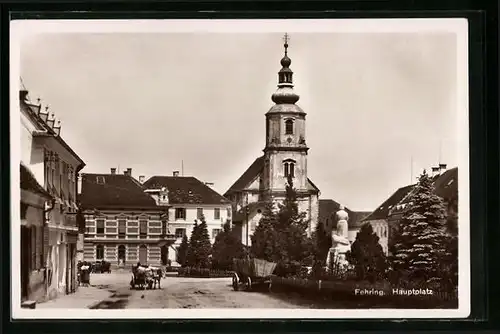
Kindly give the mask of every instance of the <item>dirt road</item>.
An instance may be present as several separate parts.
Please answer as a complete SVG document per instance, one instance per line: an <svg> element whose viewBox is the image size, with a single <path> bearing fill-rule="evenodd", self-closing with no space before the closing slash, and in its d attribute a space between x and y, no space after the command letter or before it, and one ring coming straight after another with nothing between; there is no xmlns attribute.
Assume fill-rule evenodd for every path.
<svg viewBox="0 0 500 334"><path fill-rule="evenodd" d="M131 290L129 286L130 273L116 273L109 275L105 274L93 277L94 284L114 293L112 297L99 304L94 308L107 309L121 309L126 308L130 309L159 308L303 308L307 306L294 303L269 293L259 292L234 291L231 286L231 278L188 278L172 276L162 279L161 289L151 290Z"/></svg>

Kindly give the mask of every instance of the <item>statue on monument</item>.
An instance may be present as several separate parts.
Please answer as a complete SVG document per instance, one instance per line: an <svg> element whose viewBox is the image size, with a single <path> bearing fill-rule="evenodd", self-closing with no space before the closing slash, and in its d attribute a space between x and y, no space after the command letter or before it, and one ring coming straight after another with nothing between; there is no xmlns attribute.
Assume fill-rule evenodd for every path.
<svg viewBox="0 0 500 334"><path fill-rule="evenodd" d="M336 231L332 231L332 246L329 251L327 259L327 267L330 268L332 263L335 262L342 266L347 265L346 254L352 248L348 239L348 221L349 217L347 212L345 210L343 205L340 205L339 209L335 215L336 227L337 225Z"/></svg>

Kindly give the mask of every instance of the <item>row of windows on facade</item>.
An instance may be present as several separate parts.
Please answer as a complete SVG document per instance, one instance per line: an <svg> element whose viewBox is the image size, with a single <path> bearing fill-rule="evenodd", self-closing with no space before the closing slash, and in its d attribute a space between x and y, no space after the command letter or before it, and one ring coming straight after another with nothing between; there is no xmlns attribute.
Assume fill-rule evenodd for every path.
<svg viewBox="0 0 500 334"><path fill-rule="evenodd" d="M94 222L86 222L86 234L96 234L100 235L105 234L117 234L122 236L129 235L133 236L138 235L157 235L162 233L166 234L167 230L165 225L160 222L149 222L149 226L147 221L133 222L128 222L128 226L126 221L119 221L117 228L115 222L106 222L103 220L97 220L94 227ZM176 238L182 238L186 233L186 228L176 228L175 232ZM213 239L222 229L212 229ZM130 223L135 225L135 227L131 227Z"/></svg>
<svg viewBox="0 0 500 334"><path fill-rule="evenodd" d="M95 220L102 219L121 221L139 221L142 219L157 220L161 220L162 218L166 218L166 214L162 215L149 216L145 215L136 216L132 215L120 215L116 216L102 215L97 216L85 214L85 219L97 219ZM175 220L186 219L186 208L175 208ZM221 220L221 208L214 208L213 213L213 220ZM203 208L197 208L197 219L201 219L202 217L206 217L203 212L205 212ZM227 208L227 217L230 218L231 216L231 208Z"/></svg>
<svg viewBox="0 0 500 334"><path fill-rule="evenodd" d="M56 153L45 150L44 153L44 169L45 173L44 178L47 189L53 187L60 196L64 198L67 193L69 200L73 201L77 197L75 196L76 186L76 175L72 166L63 161Z"/></svg>

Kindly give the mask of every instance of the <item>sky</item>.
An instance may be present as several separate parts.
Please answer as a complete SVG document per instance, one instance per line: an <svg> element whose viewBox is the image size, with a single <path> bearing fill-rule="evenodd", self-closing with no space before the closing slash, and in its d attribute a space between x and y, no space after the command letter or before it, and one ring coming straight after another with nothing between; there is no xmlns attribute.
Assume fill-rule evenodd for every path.
<svg viewBox="0 0 500 334"><path fill-rule="evenodd" d="M263 151L265 140L265 114L273 104L270 97L277 88L277 76L283 51L282 34L272 33L46 33L24 38L21 50L21 77L32 101L39 98L62 123L61 136L87 164L82 173L109 173L110 167L131 168L133 176L171 175L174 170L180 170L183 162L185 176L194 176L205 182L213 182L216 190L223 194ZM415 181L420 172L442 162L451 167L458 166L459 154L458 141L456 35L451 33L406 33L292 33L288 50L294 77L295 90L301 97L297 103L306 113L306 140L309 147L308 176L321 190L320 199L333 199L353 210L372 211L398 188Z"/></svg>

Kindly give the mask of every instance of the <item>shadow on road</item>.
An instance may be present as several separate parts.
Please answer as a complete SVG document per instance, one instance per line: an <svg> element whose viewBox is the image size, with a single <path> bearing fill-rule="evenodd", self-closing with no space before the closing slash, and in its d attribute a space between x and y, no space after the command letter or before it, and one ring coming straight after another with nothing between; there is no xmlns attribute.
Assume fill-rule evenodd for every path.
<svg viewBox="0 0 500 334"><path fill-rule="evenodd" d="M124 309L128 303L128 297L131 295L128 293L119 293L114 291L110 291L110 292L116 292L112 295L108 298L109 299L104 300L97 304L91 307L90 309Z"/></svg>

